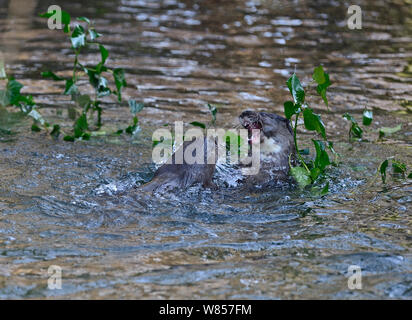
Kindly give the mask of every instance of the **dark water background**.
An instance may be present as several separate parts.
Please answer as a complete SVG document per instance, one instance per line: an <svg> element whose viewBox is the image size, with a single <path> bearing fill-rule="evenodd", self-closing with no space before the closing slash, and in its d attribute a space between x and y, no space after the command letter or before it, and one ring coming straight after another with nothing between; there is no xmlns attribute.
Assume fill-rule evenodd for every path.
<svg viewBox="0 0 412 320"><path fill-rule="evenodd" d="M357 1L363 11L363 30L349 30L346 25L348 1L148 1L53 1L72 15L92 18L110 54L108 66L125 68L129 86L124 93L125 100L131 98L145 102L146 108L139 114L141 130L135 137L110 135L94 137L88 142L56 142L43 133L30 133L30 122L0 110L0 128L13 130L13 135L0 135L0 298L221 298L250 299L307 298L412 298L411 216L412 186L410 181L390 179L386 187L374 177L380 161L394 155L411 167L412 125L412 9L410 1ZM223 187L215 192L193 188L184 193L150 197L137 193L132 186L148 180L154 172L151 163L151 134L154 129L179 119L187 122L211 120L206 103L218 105L218 126L229 128L236 124L238 113L247 108L283 113L283 101L289 99L285 82L295 69L310 94L309 104L322 115L330 138L342 156L340 165L330 171L330 192L325 198L297 190L269 190L251 193L240 188ZM47 118L70 130L67 108L71 105L60 84L42 79L39 73L50 69L69 76L73 57L63 33L48 30L45 20L36 17L51 4L46 1L0 1L0 48L6 60L8 72L25 85L24 92L32 94ZM132 121L127 105L107 98L104 105L103 131L112 132ZM368 142L349 143L347 136L349 125L341 116L349 111L360 121L364 107L374 110L374 122L364 135ZM330 112L314 94L315 88L311 81L312 68L320 64L330 73L333 84L329 92ZM49 291L47 270L51 264L61 266L63 271L63 289ZM362 290L349 290L347 272L350 264L362 267ZM379 128L402 124L401 133L377 143ZM84 62L96 63L100 57L93 51L82 58ZM310 136L301 130L302 147L311 145Z"/></svg>

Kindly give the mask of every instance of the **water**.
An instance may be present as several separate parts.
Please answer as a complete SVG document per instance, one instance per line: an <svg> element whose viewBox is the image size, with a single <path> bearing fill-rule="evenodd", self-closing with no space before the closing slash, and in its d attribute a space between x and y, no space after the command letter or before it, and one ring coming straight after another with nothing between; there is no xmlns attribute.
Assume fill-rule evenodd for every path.
<svg viewBox="0 0 412 320"><path fill-rule="evenodd" d="M412 298L411 216L412 188L410 181L390 179L386 187L374 178L379 162L392 155L411 166L411 45L412 13L406 2L363 1L359 3L364 12L362 30L350 31L345 24L347 5L339 2L303 1L155 1L122 1L56 2L73 15L94 18L97 30L104 34L102 41L110 51L109 65L125 68L129 85L123 97L144 101L147 107L139 114L142 129L136 137L111 135L92 138L89 142L64 143L54 141L42 133L30 133L30 122L1 111L0 127L13 133L0 132L0 298L223 298L246 299L323 298ZM330 192L325 198L290 188L251 191L222 185L217 192L192 188L180 194L166 194L156 197L139 194L134 187L150 179L154 168L151 163L151 132L162 125L177 120L206 122L210 120L207 102L218 105L217 125L228 128L236 124L238 113L247 108L282 113L283 101L289 99L285 81L295 69L305 86L314 90L310 76L314 66L321 63L331 75L330 112L317 97L309 101L315 110L322 113L329 137L342 157L340 165L330 171ZM0 4L0 44L10 72L25 85L24 92L32 94L47 118L70 129L67 111L70 101L60 94L63 86L40 78L40 72L50 69L70 74L72 56L63 35L47 29L44 20L35 17L50 5L44 1L24 2L2 0ZM364 106L374 109L374 122L364 135L368 142L348 143L347 134L349 125L341 116L348 111L359 119ZM132 121L127 106L108 99L104 103L103 130L112 132ZM61 291L47 289L48 269L51 265L61 266L63 278ZM347 274L350 264L362 267L362 290L349 290ZM383 142L377 142L377 128L394 126L400 123L403 131ZM309 135L301 130L302 148L311 144ZM87 54L86 61L97 62L98 54Z"/></svg>

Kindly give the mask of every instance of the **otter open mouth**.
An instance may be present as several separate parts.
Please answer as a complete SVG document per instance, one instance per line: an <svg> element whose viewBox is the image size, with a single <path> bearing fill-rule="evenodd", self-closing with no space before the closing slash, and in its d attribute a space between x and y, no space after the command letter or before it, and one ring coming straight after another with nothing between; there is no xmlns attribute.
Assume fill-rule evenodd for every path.
<svg viewBox="0 0 412 320"><path fill-rule="evenodd" d="M240 124L246 129L248 130L248 139L249 143L252 143L257 137L253 136L252 129L257 129L262 130L263 126L262 122L258 113L251 111L244 111L239 117Z"/></svg>

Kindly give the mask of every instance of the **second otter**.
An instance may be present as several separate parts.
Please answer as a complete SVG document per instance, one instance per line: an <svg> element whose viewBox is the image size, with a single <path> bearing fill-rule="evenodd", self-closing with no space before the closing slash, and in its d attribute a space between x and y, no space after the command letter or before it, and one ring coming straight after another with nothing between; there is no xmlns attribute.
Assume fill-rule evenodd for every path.
<svg viewBox="0 0 412 320"><path fill-rule="evenodd" d="M292 130L287 119L272 113L248 111L244 111L239 117L239 121L243 128L248 129L249 139L252 139L252 129L260 129L260 169L258 174L251 176L244 177L243 181L248 184L257 185L273 182L283 181L288 179L289 165L289 157L295 159L295 147ZM183 164L176 164L174 160L175 154L173 154L171 163L165 164L158 168L152 181L140 187L141 191L158 191L166 189L181 188L186 188L197 183L201 183L205 187L216 187L212 181L215 170L215 164L208 164L207 161L203 164L189 164L184 161ZM184 154L186 148L193 142L185 142L181 148ZM205 155L207 152L206 145L207 145L205 138Z"/></svg>

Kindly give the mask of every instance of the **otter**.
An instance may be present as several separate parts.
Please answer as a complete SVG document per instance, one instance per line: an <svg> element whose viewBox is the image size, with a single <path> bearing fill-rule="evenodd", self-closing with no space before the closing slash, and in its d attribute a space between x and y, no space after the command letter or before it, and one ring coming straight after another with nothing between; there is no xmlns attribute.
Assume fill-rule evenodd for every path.
<svg viewBox="0 0 412 320"><path fill-rule="evenodd" d="M216 185L212 182L216 160L212 161L208 160L208 147L216 148L215 142L210 140L208 145L208 138L203 138L204 154L204 159L203 164L196 164L198 163L191 164L187 163L187 159L183 156L183 163L179 164L176 163L176 156L177 152L173 154L171 160L159 167L154 174L152 181L143 185L140 189L147 192L162 191L170 189L179 188L183 189L191 186L197 183L201 183L204 188L216 189ZM184 154L189 146L196 141L185 141L178 151ZM215 150L215 154L217 154L216 149Z"/></svg>
<svg viewBox="0 0 412 320"><path fill-rule="evenodd" d="M239 121L242 126L248 130L249 137L251 137L253 129L260 129L260 169L258 174L249 176L245 178L245 182L251 185L262 185L262 184L283 182L289 180L289 161L295 165L296 153L293 133L289 120L285 118L273 113L249 111L244 111L239 117Z"/></svg>
<svg viewBox="0 0 412 320"><path fill-rule="evenodd" d="M242 127L248 130L249 144L252 140L252 129L260 129L260 169L258 174L246 177L242 180L250 185L261 185L273 182L285 181L289 179L289 158L294 162L295 156L295 147L292 129L289 120L273 113L250 111L248 110L241 113L239 117L239 122ZM199 183L205 188L217 189L213 181L213 175L215 171L215 160L212 165L207 160L207 139L204 137L205 159L204 164L188 164L184 158L182 164L176 164L176 153L172 155L171 161L159 167L155 173L153 179L138 189L151 192L177 188L183 189ZM182 146L184 155L186 150L194 141L185 141ZM216 143L208 143L216 149Z"/></svg>

